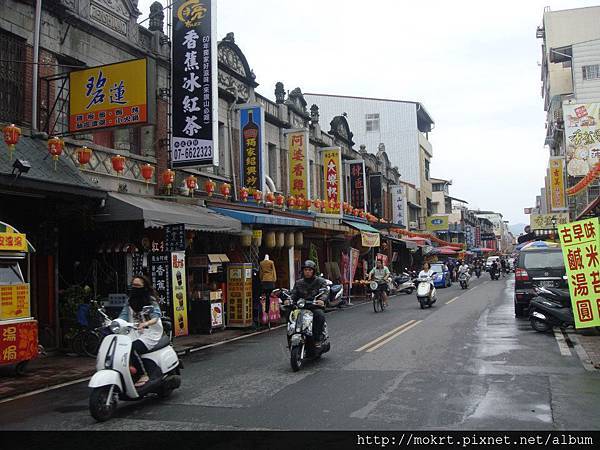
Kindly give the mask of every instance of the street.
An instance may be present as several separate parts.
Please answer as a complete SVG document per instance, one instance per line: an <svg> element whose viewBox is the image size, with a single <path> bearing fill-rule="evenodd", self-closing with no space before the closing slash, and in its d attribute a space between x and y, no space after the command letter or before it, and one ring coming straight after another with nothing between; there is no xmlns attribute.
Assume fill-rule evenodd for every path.
<svg viewBox="0 0 600 450"><path fill-rule="evenodd" d="M514 277L491 282L486 273L479 280L473 278L469 289L463 292L456 282L450 288L438 290L438 301L432 309L419 310L415 295L399 295L390 299L391 307L383 313L375 315L370 302L327 315L333 349L320 360L307 363L298 374L291 371L283 328L195 353L184 359L183 384L166 402L152 398L136 403L122 404L114 419L102 424L95 423L87 410L88 387L83 383L0 404L0 430L354 430L431 429L466 430L527 430L599 429L597 406L600 402L600 376L585 370L576 352L560 347L553 335L533 332L526 319L515 319L512 302Z"/></svg>

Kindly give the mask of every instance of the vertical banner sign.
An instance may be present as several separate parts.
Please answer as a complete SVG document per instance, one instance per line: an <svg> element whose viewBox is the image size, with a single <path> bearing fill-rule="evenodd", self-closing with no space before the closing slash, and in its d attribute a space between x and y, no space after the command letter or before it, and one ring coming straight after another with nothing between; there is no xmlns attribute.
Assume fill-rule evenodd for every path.
<svg viewBox="0 0 600 450"><path fill-rule="evenodd" d="M550 166L550 177L551 199L551 207L552 211L566 210L564 179L564 157L551 157L549 162Z"/></svg>
<svg viewBox="0 0 600 450"><path fill-rule="evenodd" d="M293 130L288 133L289 163L288 165L289 169L290 194L296 197L301 197L305 199L310 199L310 176L309 169L308 146L309 143L307 130Z"/></svg>
<svg viewBox="0 0 600 450"><path fill-rule="evenodd" d="M163 227L165 231L165 251L169 252L178 251L185 251L185 224L170 224Z"/></svg>
<svg viewBox="0 0 600 450"><path fill-rule="evenodd" d="M370 175L370 203L369 207L371 213L379 217L383 216L382 193L382 178L381 174L377 174L373 175Z"/></svg>
<svg viewBox="0 0 600 450"><path fill-rule="evenodd" d="M343 286L343 291L344 289L343 295L348 297L350 290L351 286L350 273L350 255L348 251L342 249L341 256L341 275Z"/></svg>
<svg viewBox="0 0 600 450"><path fill-rule="evenodd" d="M171 252L171 281L173 305L175 336L185 336L189 334L188 326L187 307L186 282L185 252Z"/></svg>
<svg viewBox="0 0 600 450"><path fill-rule="evenodd" d="M600 262L599 258L600 250L600 220L595 217L590 219L569 223L558 227L559 235L562 247L564 262L567 274L572 305L576 328L600 327Z"/></svg>
<svg viewBox="0 0 600 450"><path fill-rule="evenodd" d="M481 239L481 228L480 226L476 226L475 229L475 242L474 244L476 248L480 248L482 244Z"/></svg>
<svg viewBox="0 0 600 450"><path fill-rule="evenodd" d="M465 228L465 232L467 248L471 248L475 247L475 242L474 227L470 225L466 225Z"/></svg>
<svg viewBox="0 0 600 450"><path fill-rule="evenodd" d="M342 181L341 149L337 147L335 148L327 148L322 150L323 154L325 199L326 203L325 210L326 214L342 215L342 207L341 203L343 198Z"/></svg>
<svg viewBox="0 0 600 450"><path fill-rule="evenodd" d="M163 307L163 310L168 311L171 304L170 273L170 253L164 252L151 252L149 255L149 265L151 280L154 287L157 292L159 304Z"/></svg>
<svg viewBox="0 0 600 450"><path fill-rule="evenodd" d="M349 279L350 285L350 289L352 286L352 284L355 277L359 262L359 258L360 252L359 250L354 248L350 248L350 281Z"/></svg>
<svg viewBox="0 0 600 450"><path fill-rule="evenodd" d="M366 185L364 161L360 160L352 160L348 162L349 172L349 201L354 208L366 210Z"/></svg>
<svg viewBox="0 0 600 450"><path fill-rule="evenodd" d="M217 75L216 21L215 0L175 0L172 7L173 21L172 44L172 125L171 156L173 167L185 167L218 164L217 139L218 114Z"/></svg>
<svg viewBox="0 0 600 450"><path fill-rule="evenodd" d="M257 190L265 193L265 180L263 150L264 124L264 110L260 106L254 105L240 105L240 168L241 172L240 177L240 186L246 187L252 195Z"/></svg>
<svg viewBox="0 0 600 450"><path fill-rule="evenodd" d="M407 208L407 201L405 193L405 189L403 185L392 186L392 205L393 223L404 226L407 224L406 212Z"/></svg>

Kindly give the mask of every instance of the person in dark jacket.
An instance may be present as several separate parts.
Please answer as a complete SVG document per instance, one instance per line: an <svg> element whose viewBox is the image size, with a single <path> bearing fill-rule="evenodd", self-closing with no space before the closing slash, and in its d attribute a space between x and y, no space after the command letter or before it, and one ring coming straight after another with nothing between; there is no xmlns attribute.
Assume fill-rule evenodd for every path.
<svg viewBox="0 0 600 450"><path fill-rule="evenodd" d="M310 260L306 260L302 266L303 278L297 280L291 293L291 297L293 301L303 298L309 300L313 299L319 292L320 289L327 288L327 284L324 279L316 275L316 264ZM317 346L320 345L325 324L325 315L323 309L313 309L313 335ZM321 300L318 300L315 304L322 307L326 304Z"/></svg>

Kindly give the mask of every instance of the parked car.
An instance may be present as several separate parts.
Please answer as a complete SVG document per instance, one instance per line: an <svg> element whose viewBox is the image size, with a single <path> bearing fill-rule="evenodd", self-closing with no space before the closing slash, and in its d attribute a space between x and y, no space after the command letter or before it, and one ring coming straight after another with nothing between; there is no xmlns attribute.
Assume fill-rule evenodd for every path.
<svg viewBox="0 0 600 450"><path fill-rule="evenodd" d="M499 269L500 267L500 257L498 256L491 256L487 258L485 265L485 270L489 272L489 270L492 265L494 260L497 262Z"/></svg>
<svg viewBox="0 0 600 450"><path fill-rule="evenodd" d="M434 286L437 288L444 287L448 287L452 285L451 276L450 278L450 273L446 265L441 263L432 263L431 266L432 271L436 273L434 277Z"/></svg>
<svg viewBox="0 0 600 450"><path fill-rule="evenodd" d="M520 317L526 315L529 308L530 300L536 296L532 286L550 287L564 289L568 289L567 281L563 278L566 273L564 265L562 250L559 248L542 248L524 251L520 253L516 266L515 275L515 285L514 304L515 316Z"/></svg>

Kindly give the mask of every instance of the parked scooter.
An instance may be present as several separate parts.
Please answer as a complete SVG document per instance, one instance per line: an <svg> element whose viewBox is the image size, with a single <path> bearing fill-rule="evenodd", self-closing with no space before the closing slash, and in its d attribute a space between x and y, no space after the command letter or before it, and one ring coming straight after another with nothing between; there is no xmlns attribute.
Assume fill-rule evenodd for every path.
<svg viewBox="0 0 600 450"><path fill-rule="evenodd" d="M118 400L139 400L151 393L157 394L162 398L168 397L174 389L179 388L181 383L180 372L181 364L171 344L169 336L163 335L157 345L148 353L140 355L150 380L142 386L136 388L130 365L130 355L132 351L132 342L138 337L137 324L131 323L121 319L116 319L110 323L110 329L113 334L106 336L102 342L98 354L96 364L96 372L88 384L92 389L89 401L90 414L98 421L102 422L111 418L116 410ZM166 333L170 333L172 326L169 320L163 319L163 327ZM146 315L150 312L152 307L144 307L141 315Z"/></svg>
<svg viewBox="0 0 600 450"><path fill-rule="evenodd" d="M333 282L326 278L324 279L330 289L329 294L326 298L325 303L325 308L332 308L341 307L347 303L343 296L342 297L343 291L343 286L339 284L333 284Z"/></svg>
<svg viewBox="0 0 600 450"><path fill-rule="evenodd" d="M393 287L393 291L398 293L402 292L410 295L416 288L413 278L409 272L405 271L401 275L394 277L392 283Z"/></svg>
<svg viewBox="0 0 600 450"><path fill-rule="evenodd" d="M290 349L290 360L293 371L299 371L303 363L307 359L316 359L330 350L330 344L327 329L327 323L324 324L323 335L320 347L316 346L312 333L313 323L313 309L322 308L314 303L319 300L325 302L325 299L329 293L329 287L321 289L317 295L312 299L299 299L283 307L290 309L287 331L288 348Z"/></svg>
<svg viewBox="0 0 600 450"><path fill-rule="evenodd" d="M529 317L531 326L535 331L542 332L546 332L550 330L555 326L562 328L574 327L575 323L571 305L571 300L568 291L552 288L547 288L534 286L535 297L531 300L529 310Z"/></svg>
<svg viewBox="0 0 600 450"><path fill-rule="evenodd" d="M458 280L462 289L467 289L470 281L471 275L468 271L466 271L459 274Z"/></svg>
<svg viewBox="0 0 600 450"><path fill-rule="evenodd" d="M436 294L436 290L433 284L433 277L423 276L416 279L417 289L417 299L422 310L426 306L431 307L437 301ZM436 273L434 271L433 275L434 277Z"/></svg>

